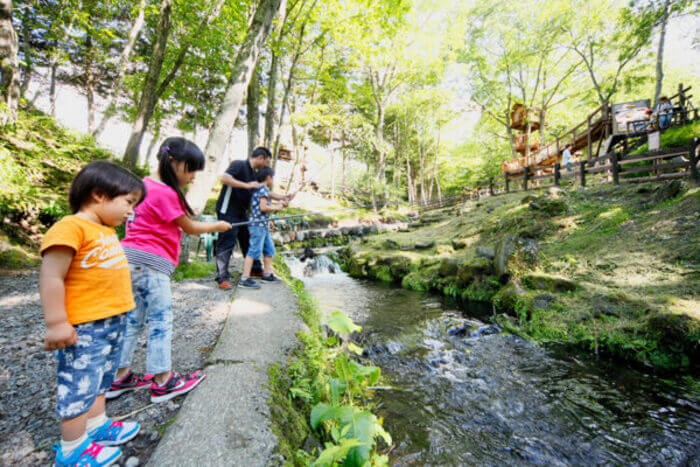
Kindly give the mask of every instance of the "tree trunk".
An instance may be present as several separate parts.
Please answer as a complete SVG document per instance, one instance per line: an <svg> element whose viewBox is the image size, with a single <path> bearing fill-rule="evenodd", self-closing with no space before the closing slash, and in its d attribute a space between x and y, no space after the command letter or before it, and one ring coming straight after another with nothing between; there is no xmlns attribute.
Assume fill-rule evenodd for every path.
<svg viewBox="0 0 700 467"><path fill-rule="evenodd" d="M515 136L512 129L510 125L506 125L507 136L511 147L512 154L514 158L518 158L519 157L519 153L517 151L515 141Z"/></svg>
<svg viewBox="0 0 700 467"><path fill-rule="evenodd" d="M383 185L385 182L385 158L386 156L384 148L384 131L385 111L384 106L377 103L377 120L375 128L375 136L377 140L378 148L378 172L379 180Z"/></svg>
<svg viewBox="0 0 700 467"><path fill-rule="evenodd" d="M60 55L59 49L61 46L61 42L72 33L73 24L76 18L77 14L74 12L60 38L56 39L56 44L50 55L49 63L50 75L50 91L49 95L50 103L50 115L55 116L56 98L57 88L56 90L57 74L57 70L59 65ZM79 1L75 11L76 13L82 9L82 1Z"/></svg>
<svg viewBox="0 0 700 467"><path fill-rule="evenodd" d="M260 115L259 111L260 91L260 76L257 68L256 68L247 90L246 107L247 115L248 153L249 158L253 151L260 144L259 125Z"/></svg>
<svg viewBox="0 0 700 467"><path fill-rule="evenodd" d="M297 135L296 126L292 123L291 127L292 133L292 140L294 147L294 163L292 167L286 189L286 194L289 194L294 180L295 172L301 158L300 154L298 154L298 147L299 147Z"/></svg>
<svg viewBox="0 0 700 467"><path fill-rule="evenodd" d="M273 167L275 167L278 156L280 141L281 131L284 124L284 119L290 93L294 83L294 75L297 64L301 54L301 48L303 44L304 28L302 27L299 38L299 43L293 57L290 67L288 77L286 83L279 114L279 118L273 151Z"/></svg>
<svg viewBox="0 0 700 467"><path fill-rule="evenodd" d="M86 35L86 48L85 71L85 86L87 101L87 122L88 132L91 133L94 131L95 121L95 104L94 99L95 89L95 78L93 66L94 64L94 47L92 39L90 35Z"/></svg>
<svg viewBox="0 0 700 467"><path fill-rule="evenodd" d="M440 183L439 178L438 164L438 160L440 141L440 130L438 127L438 132L436 144L434 157L433 178L435 180L437 191L438 199L441 203L442 200L442 195Z"/></svg>
<svg viewBox="0 0 700 467"><path fill-rule="evenodd" d="M12 15L13 5L11 0L0 0L0 96L6 107L4 111L5 115L0 112L0 127L15 121L20 91L19 65L17 56L18 48L18 38L16 33L12 24Z"/></svg>
<svg viewBox="0 0 700 467"><path fill-rule="evenodd" d="M96 138L100 136L106 127L107 123L116 113L117 105L121 92L129 58L132 52L145 23L145 14L146 0L140 0L139 10L127 37L126 44L122 50L118 64L118 74L112 92L112 96L105 110L102 118L99 124L92 134Z"/></svg>
<svg viewBox="0 0 700 467"><path fill-rule="evenodd" d="M335 188L336 190L335 183L335 154L336 150L335 149L331 149L330 165L331 187L331 200L335 200Z"/></svg>
<svg viewBox="0 0 700 467"><path fill-rule="evenodd" d="M426 200L426 196L425 175L424 177L425 171L425 159L423 147L419 144L418 151L419 149L419 157L420 185L421 203L425 204Z"/></svg>
<svg viewBox="0 0 700 467"><path fill-rule="evenodd" d="M31 32L34 27L34 16L35 8L31 7L27 7L21 24L22 32L21 50L22 50L24 58L24 65L21 78L20 93L24 96L31 80L31 77L33 69L33 59L32 50L30 43Z"/></svg>
<svg viewBox="0 0 700 467"><path fill-rule="evenodd" d="M657 105L662 92L664 75L663 72L663 59L665 43L666 28L669 16L669 12L671 0L666 0L661 24L659 43L658 48L656 66L656 83L654 99L654 105Z"/></svg>
<svg viewBox="0 0 700 467"><path fill-rule="evenodd" d="M345 132L343 129L342 136L342 185L344 191L346 188L346 139Z"/></svg>
<svg viewBox="0 0 700 467"><path fill-rule="evenodd" d="M148 167L150 166L150 161L152 157L154 150L158 144L160 137L161 129L162 125L159 119L155 119L157 120L153 136L147 149L147 153L146 157L145 166Z"/></svg>
<svg viewBox="0 0 700 467"><path fill-rule="evenodd" d="M136 115L124 155L124 161L128 167L134 168L138 162L141 143L156 102L156 94L158 82L162 67L170 28L170 18L172 11L173 0L161 0L160 9L155 32L155 39L151 56Z"/></svg>
<svg viewBox="0 0 700 467"><path fill-rule="evenodd" d="M265 116L265 124L264 145L269 148L270 148L274 140L274 129L276 100L276 92L278 75L279 59L275 51L273 51L271 55L271 61L267 93L267 100Z"/></svg>
<svg viewBox="0 0 700 467"><path fill-rule="evenodd" d="M412 178L410 160L409 151L407 150L405 151L406 171L407 182L408 200L411 205L416 201L413 194L413 182Z"/></svg>
<svg viewBox="0 0 700 467"><path fill-rule="evenodd" d="M196 213L201 213L209 196L217 176L219 163L224 154L226 144L230 137L249 82L256 66L263 44L268 38L273 21L279 10L283 0L261 0L247 33L244 41L238 49L233 68L221 106L212 124L205 150L207 161L205 168L195 181L188 193L188 200Z"/></svg>

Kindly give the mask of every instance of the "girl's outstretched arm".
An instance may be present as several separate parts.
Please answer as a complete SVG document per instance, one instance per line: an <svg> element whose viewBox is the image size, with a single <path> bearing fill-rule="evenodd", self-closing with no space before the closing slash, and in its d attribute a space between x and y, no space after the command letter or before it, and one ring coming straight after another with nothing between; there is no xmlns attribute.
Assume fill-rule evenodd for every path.
<svg viewBox="0 0 700 467"><path fill-rule="evenodd" d="M48 249L44 254L40 274L40 295L47 329L44 346L46 350L58 350L76 344L78 340L76 331L69 322L65 308L65 278L75 253L72 248L61 246L55 246Z"/></svg>
<svg viewBox="0 0 700 467"><path fill-rule="evenodd" d="M209 222L202 222L193 220L188 216L184 215L175 219L175 221L184 232L190 235L198 235L203 233L218 232L222 232L232 229L231 224L225 221Z"/></svg>

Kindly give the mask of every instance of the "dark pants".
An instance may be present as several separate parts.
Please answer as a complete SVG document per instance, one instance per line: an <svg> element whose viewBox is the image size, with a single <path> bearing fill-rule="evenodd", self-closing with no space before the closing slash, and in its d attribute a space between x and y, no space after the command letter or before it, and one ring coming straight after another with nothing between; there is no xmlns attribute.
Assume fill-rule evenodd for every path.
<svg viewBox="0 0 700 467"><path fill-rule="evenodd" d="M250 235L247 226L237 226L227 231L219 233L216 249L216 258L217 272L216 281L219 283L230 280L229 266L231 257L237 241L244 258L249 250ZM248 221L247 215L229 216L218 213L217 215L219 220L224 220L232 224L242 222ZM252 273L262 272L262 266L258 258L253 263Z"/></svg>

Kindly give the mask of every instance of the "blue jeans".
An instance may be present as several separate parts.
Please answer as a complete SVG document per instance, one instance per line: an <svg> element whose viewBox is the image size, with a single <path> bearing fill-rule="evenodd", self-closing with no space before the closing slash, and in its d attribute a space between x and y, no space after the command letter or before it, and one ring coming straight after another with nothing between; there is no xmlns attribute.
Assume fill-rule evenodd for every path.
<svg viewBox="0 0 700 467"><path fill-rule="evenodd" d="M88 412L98 395L104 394L109 390L116 372L120 354L124 332L125 312L108 318L76 325L74 327L78 336L78 343L57 351L58 364L57 369L57 413L59 418L73 418Z"/></svg>
<svg viewBox="0 0 700 467"><path fill-rule="evenodd" d="M661 129L665 129L669 127L671 125L672 119L672 115L668 113L662 113L664 114L660 114L658 118L659 126Z"/></svg>
<svg viewBox="0 0 700 467"><path fill-rule="evenodd" d="M257 258L262 254L266 257L271 257L275 255L275 248L269 230L267 226L251 225L249 226L250 236L250 244L247 255L248 257Z"/></svg>
<svg viewBox="0 0 700 467"><path fill-rule="evenodd" d="M171 355L172 323L173 319L170 280L169 276L165 274L141 265L130 264L132 287L136 304L136 308L127 314L126 327L119 368L130 367L134 352L140 335L147 320L149 328L146 367L147 373L157 374L166 372L171 370Z"/></svg>

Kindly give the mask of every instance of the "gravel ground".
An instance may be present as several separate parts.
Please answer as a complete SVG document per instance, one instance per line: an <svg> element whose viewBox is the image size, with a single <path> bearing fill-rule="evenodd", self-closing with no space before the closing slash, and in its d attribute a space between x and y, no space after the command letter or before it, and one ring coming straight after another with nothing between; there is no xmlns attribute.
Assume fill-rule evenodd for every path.
<svg viewBox="0 0 700 467"><path fill-rule="evenodd" d="M42 348L45 329L38 291L38 271L20 274L0 275L0 465L39 465L53 462L52 444L60 439L58 421L55 414L56 392L56 358ZM176 371L191 372L200 368L213 348L227 315L232 293L217 290L212 278L173 282L174 323L173 344L173 362ZM168 425L175 419L183 398L150 407L149 391L145 390L135 393L127 393L107 404L107 415L115 417L139 411L131 417L142 424L141 433L123 448L121 464L131 466L146 463ZM145 331L135 356L134 371L145 371L146 337Z"/></svg>

